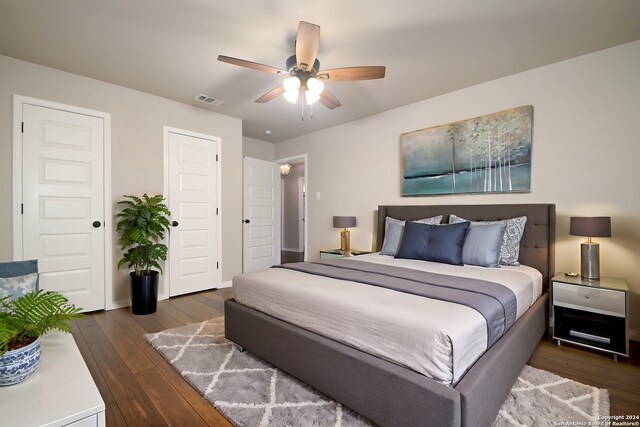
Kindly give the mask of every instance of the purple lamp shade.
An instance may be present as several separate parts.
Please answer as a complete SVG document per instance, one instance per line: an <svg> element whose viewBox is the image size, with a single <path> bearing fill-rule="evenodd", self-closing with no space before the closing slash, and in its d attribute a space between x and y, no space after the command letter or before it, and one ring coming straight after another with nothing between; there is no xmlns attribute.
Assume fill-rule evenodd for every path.
<svg viewBox="0 0 640 427"><path fill-rule="evenodd" d="M334 216L333 219L333 228L348 228L355 227L356 225L356 217L354 216Z"/></svg>
<svg viewBox="0 0 640 427"><path fill-rule="evenodd" d="M611 237L611 217L570 217L570 235L590 237Z"/></svg>

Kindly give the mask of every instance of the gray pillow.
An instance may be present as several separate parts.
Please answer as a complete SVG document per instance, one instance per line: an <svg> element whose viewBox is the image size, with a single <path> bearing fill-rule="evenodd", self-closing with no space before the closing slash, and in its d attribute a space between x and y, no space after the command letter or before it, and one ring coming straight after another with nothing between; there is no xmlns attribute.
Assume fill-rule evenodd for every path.
<svg viewBox="0 0 640 427"><path fill-rule="evenodd" d="M389 222L386 227L385 239L380 253L382 255L386 255L395 256L401 240L404 228L404 224L397 222Z"/></svg>
<svg viewBox="0 0 640 427"><path fill-rule="evenodd" d="M500 250L500 264L503 265L519 266L520 265L518 261L519 256L520 242L522 238L527 218L526 216L523 216L504 220L488 221L478 221L479 224L486 224L505 223L506 225L503 237L503 241ZM451 224L469 221L468 220L451 214L449 218L449 223Z"/></svg>
<svg viewBox="0 0 640 427"><path fill-rule="evenodd" d="M428 224L433 225L439 225L442 220L443 215L438 215L432 217L415 220L412 220L412 222ZM389 224L390 223L398 223L404 226L406 221L397 219L387 216L385 218L385 231Z"/></svg>
<svg viewBox="0 0 640 427"><path fill-rule="evenodd" d="M5 297L10 297L10 299L16 299L29 293L37 290L38 273L26 274L28 275L5 278L0 278L0 298Z"/></svg>
<svg viewBox="0 0 640 427"><path fill-rule="evenodd" d="M462 253L462 260L464 264L485 267L490 267L499 268L500 251L503 241L503 237L506 226L506 223L502 222L501 223L489 224L472 223L467 231L466 238L464 242Z"/></svg>
<svg viewBox="0 0 640 427"><path fill-rule="evenodd" d="M393 218L387 216L385 219L385 237L380 254L385 255L395 256L399 247L406 221ZM440 224L442 219L442 215L416 220L412 222L434 225Z"/></svg>

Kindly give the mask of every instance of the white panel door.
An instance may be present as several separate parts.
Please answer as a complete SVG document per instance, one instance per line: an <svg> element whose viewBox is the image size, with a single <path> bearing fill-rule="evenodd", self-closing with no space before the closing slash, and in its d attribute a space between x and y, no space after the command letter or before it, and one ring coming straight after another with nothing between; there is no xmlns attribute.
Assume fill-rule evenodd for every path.
<svg viewBox="0 0 640 427"><path fill-rule="evenodd" d="M100 118L43 107L25 104L23 108L23 259L38 259L40 276L39 283L42 289L59 291L77 306L88 312L105 308L104 224L104 120Z"/></svg>
<svg viewBox="0 0 640 427"><path fill-rule="evenodd" d="M169 131L168 136L168 206L172 214L172 226L169 237L169 295L174 296L219 287L219 282L217 270L219 266L218 245L219 234L217 216L218 211L217 202L217 141L177 133Z"/></svg>
<svg viewBox="0 0 640 427"><path fill-rule="evenodd" d="M244 199L243 210L244 214L243 225L243 273L261 270L280 264L280 223L280 203L280 178L279 165L267 161L246 157L244 157Z"/></svg>

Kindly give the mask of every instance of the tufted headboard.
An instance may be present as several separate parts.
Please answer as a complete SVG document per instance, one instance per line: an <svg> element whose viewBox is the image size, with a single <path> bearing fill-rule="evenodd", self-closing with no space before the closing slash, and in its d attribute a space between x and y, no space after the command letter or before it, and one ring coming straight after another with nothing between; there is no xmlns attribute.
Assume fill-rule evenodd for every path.
<svg viewBox="0 0 640 427"><path fill-rule="evenodd" d="M544 290L548 287L549 281L555 273L555 256L554 252L555 234L555 204L503 204L499 205L383 205L378 207L377 232L377 239L376 248L378 252L381 248L384 240L385 222L385 216L403 220L414 220L443 214L443 223L448 223L450 213L472 221L482 221L507 219L520 216L527 216L527 221L521 244L519 259L521 263L535 268L542 273Z"/></svg>

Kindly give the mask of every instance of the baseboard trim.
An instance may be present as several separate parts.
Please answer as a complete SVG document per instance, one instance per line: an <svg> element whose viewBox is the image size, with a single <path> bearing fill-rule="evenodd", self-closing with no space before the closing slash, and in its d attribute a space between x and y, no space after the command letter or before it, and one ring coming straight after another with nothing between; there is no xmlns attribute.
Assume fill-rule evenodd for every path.
<svg viewBox="0 0 640 427"><path fill-rule="evenodd" d="M301 249L297 248L282 248L282 251L293 252L300 253L305 252Z"/></svg>
<svg viewBox="0 0 640 427"><path fill-rule="evenodd" d="M106 311L123 308L126 307L130 306L130 301L128 300L120 300L116 301L113 301L107 306Z"/></svg>
<svg viewBox="0 0 640 427"><path fill-rule="evenodd" d="M233 281L230 280L222 282L218 288L219 289L225 288L229 288L232 287L232 282Z"/></svg>

